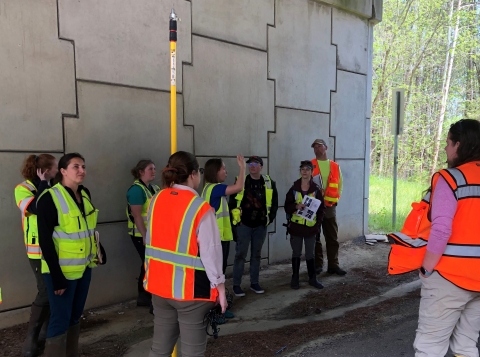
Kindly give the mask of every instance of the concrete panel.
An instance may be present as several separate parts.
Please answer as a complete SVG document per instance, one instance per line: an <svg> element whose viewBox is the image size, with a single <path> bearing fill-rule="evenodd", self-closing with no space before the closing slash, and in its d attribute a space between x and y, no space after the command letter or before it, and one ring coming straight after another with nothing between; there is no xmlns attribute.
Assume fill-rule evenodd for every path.
<svg viewBox="0 0 480 357"><path fill-rule="evenodd" d="M369 218L369 200L370 199L366 198L364 200L364 215L363 230L364 234L368 234L369 232L368 224Z"/></svg>
<svg viewBox="0 0 480 357"><path fill-rule="evenodd" d="M374 33L374 29L373 25L369 25L369 31L368 54L368 61L367 82L367 86L366 91L367 95L366 104L366 118L371 118L372 96L373 83L372 85L373 78L373 70L372 66L373 60L373 51Z"/></svg>
<svg viewBox="0 0 480 357"><path fill-rule="evenodd" d="M78 151L85 157L87 168L86 186L91 190L94 203L99 210L99 222L108 222L125 220L126 192L134 180L129 171L141 158L151 158L157 165L157 183L160 183L160 171L166 164L170 155L170 95L167 93L113 86L79 82L78 86L80 119L70 119L65 122L66 152ZM182 95L177 95L177 106L178 150L193 151L193 128L183 126Z"/></svg>
<svg viewBox="0 0 480 357"><path fill-rule="evenodd" d="M337 68L358 73L367 74L369 67L368 57L369 53L368 49L369 29L368 20L361 19L356 16L337 9L332 9L332 43L337 45Z"/></svg>
<svg viewBox="0 0 480 357"><path fill-rule="evenodd" d="M177 90L182 92L182 62L191 62L191 2L183 0L164 1L150 0L116 0L89 0L79 1L59 0L60 28L60 36L75 40L76 47L77 78L167 90L170 90L169 73L169 18L171 7L175 8L177 14L182 20L178 25L177 62Z"/></svg>
<svg viewBox="0 0 480 357"><path fill-rule="evenodd" d="M267 156L267 147L268 131L274 131L274 93L273 82L267 80L267 53L200 37L193 36L193 50L195 54L193 66L184 66L184 77L185 123L195 127L195 154L204 156L217 155L234 156L240 152L246 156L251 155Z"/></svg>
<svg viewBox="0 0 480 357"><path fill-rule="evenodd" d="M370 19L372 22L377 23L382 20L383 4L383 0L312 0L322 3L328 4L361 17L366 19Z"/></svg>
<svg viewBox="0 0 480 357"><path fill-rule="evenodd" d="M62 113L75 114L75 88L73 47L71 43L58 39L56 0L40 0L36 1L20 0L12 1L0 0L0 80L0 126L0 150L34 150L63 151L62 130Z"/></svg>
<svg viewBox="0 0 480 357"><path fill-rule="evenodd" d="M267 49L267 24L274 25L274 0L244 0L230 1L226 7L226 0L195 0L192 4L192 30L194 34L198 34L227 41L265 50Z"/></svg>
<svg viewBox="0 0 480 357"><path fill-rule="evenodd" d="M100 234L100 238L107 255L107 263L103 266L99 266L92 270L92 280L86 305L87 309L125 301L136 297L137 293L137 279L140 271L141 261L127 233L127 223L116 223L114 224L100 224L97 228ZM93 203L97 202L94 196Z"/></svg>
<svg viewBox="0 0 480 357"><path fill-rule="evenodd" d="M277 108L277 115L276 132L270 134L269 138L270 150L270 170L272 177L277 183L277 188L279 192L279 205L283 207L285 200L286 194L294 181L300 177L299 170L299 165L302 160L309 160L315 157L311 144L316 138L322 138L327 141L328 147L328 157L333 160L334 146L334 140L328 136L329 132L329 115L296 110Z"/></svg>
<svg viewBox="0 0 480 357"><path fill-rule="evenodd" d="M337 221L339 228L339 240L343 241L364 234L364 195L363 191L364 187L364 160L337 160L341 169L343 177L343 192L337 207Z"/></svg>
<svg viewBox="0 0 480 357"><path fill-rule="evenodd" d="M371 136L371 120L367 118L365 128L365 135L366 139L365 144L365 152L364 179L365 183L364 188L364 198L368 198L369 196L369 187L370 165L370 158Z"/></svg>
<svg viewBox="0 0 480 357"><path fill-rule="evenodd" d="M290 235L286 240L286 228L281 225L286 222L286 217L285 212L283 207L279 207L277 214L276 227L276 232L270 234L270 238L268 242L269 246L269 262L272 263L291 258L292 254L292 250L290 244Z"/></svg>
<svg viewBox="0 0 480 357"><path fill-rule="evenodd" d="M342 71L337 71L338 80L337 83L337 92L332 94L332 118L331 131L332 135L336 137L336 149L335 154L337 159L342 158L356 158L363 159L365 155L365 147L366 103L366 76Z"/></svg>
<svg viewBox="0 0 480 357"><path fill-rule="evenodd" d="M0 224L2 228L0 235L0 286L2 290L3 302L0 306L0 311L30 305L34 300L36 293L36 282L25 251L25 247L23 239L21 214L15 203L14 190L15 186L24 181L20 173L23 160L32 153L0 153L0 166L3 170L0 179ZM54 155L58 157L61 155Z"/></svg>
<svg viewBox="0 0 480 357"><path fill-rule="evenodd" d="M277 0L276 5L276 28L268 28L269 51L268 62L269 78L276 79L276 105L285 107L326 112L330 112L330 91L335 89L336 48L331 45L331 8L311 1L305 1Z"/></svg>

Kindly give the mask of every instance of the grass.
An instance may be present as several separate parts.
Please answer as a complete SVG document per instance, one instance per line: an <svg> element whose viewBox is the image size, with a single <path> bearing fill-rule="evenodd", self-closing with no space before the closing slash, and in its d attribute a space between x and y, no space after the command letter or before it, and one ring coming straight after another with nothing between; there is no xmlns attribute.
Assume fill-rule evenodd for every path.
<svg viewBox="0 0 480 357"><path fill-rule="evenodd" d="M429 181L423 182L417 181L397 180L396 228L392 229L393 189L393 178L389 178L374 176L370 176L369 203L369 229L370 233L387 233L400 230L402 227L405 219L411 209L411 203L417 201L421 200L423 192L429 187Z"/></svg>

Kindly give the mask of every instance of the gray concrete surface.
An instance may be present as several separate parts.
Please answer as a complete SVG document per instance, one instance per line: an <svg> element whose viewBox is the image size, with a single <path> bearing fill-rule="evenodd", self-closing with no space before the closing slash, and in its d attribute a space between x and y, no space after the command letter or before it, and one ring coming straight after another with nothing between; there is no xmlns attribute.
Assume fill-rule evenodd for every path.
<svg viewBox="0 0 480 357"><path fill-rule="evenodd" d="M279 203L283 204L284 194L297 175L295 168L299 160L312 157L311 140L321 136L330 143L330 157L340 161L348 187L339 205L340 240L364 233L368 208L368 153L372 34L373 25L381 19L381 0L346 1L275 0L143 1L126 0L112 1L0 0L0 136L0 164L4 173L0 179L0 284L3 294L2 311L27 307L34 298L34 279L24 251L19 210L14 205L13 190L15 185L23 180L19 174L20 164L29 153L79 151L86 157L88 174L86 184L92 192L94 205L100 209L100 230L109 258L108 265L95 271L88 306L100 306L134 297L138 260L125 228L125 193L132 180L128 170L142 157L151 157L161 169L169 155L169 69L168 17L172 4L182 21L178 23L178 148L191 151L204 158L218 156L227 158L228 170L238 170L232 158L238 153L265 156L266 170L277 182L280 192ZM264 262L270 263L286 258L289 250L283 227L284 213L280 207L279 217L269 228L268 242L263 250ZM372 4L377 11L373 17Z"/></svg>

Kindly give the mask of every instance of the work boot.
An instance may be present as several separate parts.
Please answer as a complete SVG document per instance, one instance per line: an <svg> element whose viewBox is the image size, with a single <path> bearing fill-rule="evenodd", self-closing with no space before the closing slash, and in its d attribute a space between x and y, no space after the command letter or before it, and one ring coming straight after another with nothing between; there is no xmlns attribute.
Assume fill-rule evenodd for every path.
<svg viewBox="0 0 480 357"><path fill-rule="evenodd" d="M22 347L22 356L27 357L34 357L39 355L38 352L39 343L38 343L40 331L41 330L45 320L49 317L50 312L49 307L42 307L32 304L31 308L31 312L28 329L27 331L27 335Z"/></svg>
<svg viewBox="0 0 480 357"><path fill-rule="evenodd" d="M310 285L316 288L321 289L324 287L317 279L316 277L315 266L315 258L314 260L313 258L306 261L307 265L308 274L309 278L309 285Z"/></svg>
<svg viewBox="0 0 480 357"><path fill-rule="evenodd" d="M345 271L338 266L336 266L334 267L328 268L327 273L331 274L335 274L340 275L342 276L346 274L346 271Z"/></svg>
<svg viewBox="0 0 480 357"><path fill-rule="evenodd" d="M300 262L300 258L298 257L294 258L292 258L292 273L291 284L291 288L296 290L299 289L299 274Z"/></svg>
<svg viewBox="0 0 480 357"><path fill-rule="evenodd" d="M47 338L46 340L45 351L43 357L66 357L66 342L67 336L68 335L64 334L62 335L56 336L52 338Z"/></svg>
<svg viewBox="0 0 480 357"><path fill-rule="evenodd" d="M77 323L77 324L69 327L67 331L66 344L66 357L79 357L79 341L80 327L80 323Z"/></svg>
<svg viewBox="0 0 480 357"><path fill-rule="evenodd" d="M38 337L37 348L37 355L39 356L43 354L45 347L46 339L48 328L50 316L50 309L48 305L46 308L48 311L48 313L44 321Z"/></svg>

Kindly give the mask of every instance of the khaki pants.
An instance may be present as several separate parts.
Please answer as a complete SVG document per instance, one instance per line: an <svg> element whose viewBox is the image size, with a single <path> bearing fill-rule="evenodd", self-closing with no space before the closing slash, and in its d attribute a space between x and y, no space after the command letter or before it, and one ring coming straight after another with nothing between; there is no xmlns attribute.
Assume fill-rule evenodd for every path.
<svg viewBox="0 0 480 357"><path fill-rule="evenodd" d="M418 329L414 343L415 357L444 357L450 347L455 356L470 357L478 357L479 353L476 345L479 336L480 326L480 293L467 291L458 287L451 283L436 272L426 279L420 275L422 282Z"/></svg>
<svg viewBox="0 0 480 357"><path fill-rule="evenodd" d="M215 306L213 302L193 301L177 301L152 295L152 302L154 310L154 333L151 350L148 357L170 357L180 334L181 337L181 349L183 357L191 357L204 356L206 347L207 337L203 320L206 313Z"/></svg>
<svg viewBox="0 0 480 357"><path fill-rule="evenodd" d="M326 208L325 216L321 225L325 239L327 255L328 264L328 268L335 268L339 266L338 255L339 248L338 237L338 227L336 219L336 206ZM320 237L318 233L315 248L315 267L323 267L323 251L321 242Z"/></svg>

